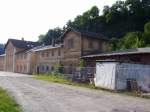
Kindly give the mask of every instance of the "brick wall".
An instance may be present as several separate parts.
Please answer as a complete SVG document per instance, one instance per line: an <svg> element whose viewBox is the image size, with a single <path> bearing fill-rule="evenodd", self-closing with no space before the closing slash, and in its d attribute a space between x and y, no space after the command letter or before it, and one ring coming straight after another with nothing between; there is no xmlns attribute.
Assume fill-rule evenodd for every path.
<svg viewBox="0 0 150 112"><path fill-rule="evenodd" d="M0 71L4 71L5 69L5 57L6 56L2 55L0 57Z"/></svg>
<svg viewBox="0 0 150 112"><path fill-rule="evenodd" d="M13 72L15 72L16 68L16 53L25 50L23 49L22 49L14 47L12 43L10 42L12 41L9 41L5 50L6 56L6 71Z"/></svg>
<svg viewBox="0 0 150 112"><path fill-rule="evenodd" d="M38 71L42 73L49 72L53 69L54 69L55 66L61 66L61 63L64 57L64 53L63 48L59 47L58 48L54 48L46 50L37 51L36 54L37 57L36 62L36 68L35 66L36 70L35 69L36 73Z"/></svg>
<svg viewBox="0 0 150 112"><path fill-rule="evenodd" d="M6 58L6 71L13 72L13 65L14 51L15 47L13 46L11 42L9 42L6 49L5 48Z"/></svg>
<svg viewBox="0 0 150 112"><path fill-rule="evenodd" d="M80 59L81 55L81 43L82 45L81 41L81 37L80 34L76 33L71 31L72 32L67 33L64 38L64 56L63 65L66 66L78 66L79 64ZM72 46L70 48L70 41L73 41L71 42Z"/></svg>

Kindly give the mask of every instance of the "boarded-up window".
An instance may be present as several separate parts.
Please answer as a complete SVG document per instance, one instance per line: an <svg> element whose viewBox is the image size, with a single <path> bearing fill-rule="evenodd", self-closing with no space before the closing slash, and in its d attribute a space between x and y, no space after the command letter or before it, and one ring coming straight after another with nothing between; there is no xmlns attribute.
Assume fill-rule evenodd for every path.
<svg viewBox="0 0 150 112"><path fill-rule="evenodd" d="M74 48L74 40L72 39L68 39L68 47L69 49Z"/></svg>
<svg viewBox="0 0 150 112"><path fill-rule="evenodd" d="M88 48L89 48L93 49L94 47L93 43L94 42L90 41L88 43Z"/></svg>

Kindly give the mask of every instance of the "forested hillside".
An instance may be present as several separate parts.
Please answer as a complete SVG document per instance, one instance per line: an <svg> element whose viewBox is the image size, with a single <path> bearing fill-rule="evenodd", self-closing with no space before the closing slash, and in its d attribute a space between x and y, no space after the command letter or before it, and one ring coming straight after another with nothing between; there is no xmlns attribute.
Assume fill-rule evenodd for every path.
<svg viewBox="0 0 150 112"><path fill-rule="evenodd" d="M4 53L4 45L2 44L0 44L0 55Z"/></svg>
<svg viewBox="0 0 150 112"><path fill-rule="evenodd" d="M95 6L94 6L89 10L85 12L81 15L78 15L72 22L70 19L62 29L60 28L50 29L47 33L47 34L39 36L39 40L47 44L51 44L53 38L55 39L59 37L66 28L70 27L75 28L81 30L85 30L87 31L100 33L105 35L111 39L114 40L112 46L113 49L121 49L139 47L143 47L148 46L150 45L150 41L146 41L149 40L149 33L146 33L148 27L149 28L150 23L149 25L148 23L146 23L150 21L150 0L128 0L124 1L118 1L111 6L112 7L106 6L104 7L102 11L102 15L98 15L100 14L100 10ZM130 39L132 37L133 40L136 40L137 34L139 38L142 38L142 45L141 44L141 40L138 44L131 46L130 45L132 43ZM121 45L128 42L130 46L123 46ZM126 38L130 38L129 39L129 42L127 40ZM145 24L145 29L144 31L144 26ZM145 41L144 43L143 40Z"/></svg>

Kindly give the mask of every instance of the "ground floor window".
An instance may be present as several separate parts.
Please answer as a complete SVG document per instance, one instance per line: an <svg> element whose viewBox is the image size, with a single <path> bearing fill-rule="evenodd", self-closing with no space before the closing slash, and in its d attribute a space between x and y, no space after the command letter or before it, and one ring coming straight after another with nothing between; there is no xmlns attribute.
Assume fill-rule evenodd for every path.
<svg viewBox="0 0 150 112"><path fill-rule="evenodd" d="M46 72L50 71L49 70L49 66L47 64L46 68Z"/></svg>

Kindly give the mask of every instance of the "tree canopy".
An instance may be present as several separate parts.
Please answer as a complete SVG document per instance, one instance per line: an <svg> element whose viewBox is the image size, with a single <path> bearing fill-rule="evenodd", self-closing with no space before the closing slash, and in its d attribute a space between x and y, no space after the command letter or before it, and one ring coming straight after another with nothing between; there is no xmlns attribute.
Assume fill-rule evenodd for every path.
<svg viewBox="0 0 150 112"><path fill-rule="evenodd" d="M122 41L123 43L127 42L131 43L127 40L130 40L131 37L136 43L136 45L132 46L123 46L126 48L139 47L144 45L141 42L143 38L147 38L147 40L149 36L150 26L147 22L150 21L150 0L129 0L123 1L119 0L110 7L109 6L105 6L102 11L103 12L100 16L100 11L97 6L93 6L90 10L85 11L82 15L77 15L73 21L69 20L64 27L65 28L59 28L51 29L44 35L40 35L38 40L47 44L51 44L52 43L52 39L55 39L59 37L66 28L71 27L77 29L82 30L99 33L105 35L111 39ZM144 36L141 37L141 31ZM123 38L126 40L121 40L119 39ZM142 26L146 25L145 26L145 27ZM140 40L140 45L139 43Z"/></svg>
<svg viewBox="0 0 150 112"><path fill-rule="evenodd" d="M53 29L50 29L44 36L43 34L39 36L39 42L43 42L45 45L49 45L53 43L52 42L56 40L56 39L62 35L63 31L61 28L57 28Z"/></svg>
<svg viewBox="0 0 150 112"><path fill-rule="evenodd" d="M146 47L150 47L150 22L149 22L145 24L144 28L144 32L130 32L126 34L123 38L121 38L117 44L117 47L115 48L120 49L124 49L133 48Z"/></svg>
<svg viewBox="0 0 150 112"><path fill-rule="evenodd" d="M4 54L4 45L2 44L0 44L0 55L3 54Z"/></svg>

